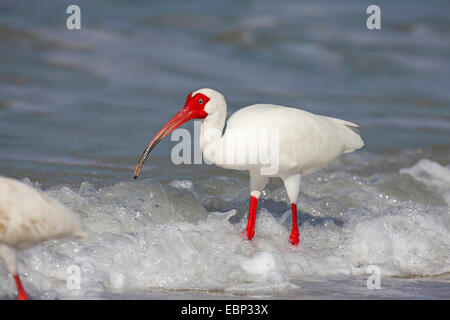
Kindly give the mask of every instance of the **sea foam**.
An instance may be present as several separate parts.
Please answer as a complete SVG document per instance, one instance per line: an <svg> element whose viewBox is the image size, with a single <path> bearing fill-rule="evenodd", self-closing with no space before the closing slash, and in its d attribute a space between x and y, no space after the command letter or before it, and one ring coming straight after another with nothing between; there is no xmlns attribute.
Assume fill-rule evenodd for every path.
<svg viewBox="0 0 450 320"><path fill-rule="evenodd" d="M119 183L99 189L84 181L77 190L67 187L54 187L45 192L64 203L80 216L90 236L85 240L52 240L21 253L19 266L25 283L32 296L43 298L83 298L98 297L104 292L162 289L167 290L202 290L235 293L250 293L273 292L301 288L302 279L312 276L325 278L335 275L350 277L366 274L368 266L375 265L380 268L382 276L400 276L404 277L440 275L450 272L450 230L449 206L404 198L403 193L387 192L388 187L411 176L418 184L409 184L413 188L430 188L439 196L447 196L449 168L428 160L423 160L412 167L401 169L397 175L377 174L367 177L341 172L306 177L299 200L301 242L299 247L292 247L288 241L290 226L290 211L287 206L280 211L259 207L256 222L256 234L252 242L244 240L240 232L246 228L246 216L233 220L238 215L235 209L224 212L206 212L202 202L208 195L194 197L202 192L195 185L184 180L163 185L154 179ZM285 194L281 187L265 192L263 203L284 202ZM67 282L74 266L80 270L80 290L71 289ZM0 291L14 296L13 281L0 281ZM0 278L9 279L5 269L0 267ZM221 192L228 195L230 190L224 188Z"/></svg>

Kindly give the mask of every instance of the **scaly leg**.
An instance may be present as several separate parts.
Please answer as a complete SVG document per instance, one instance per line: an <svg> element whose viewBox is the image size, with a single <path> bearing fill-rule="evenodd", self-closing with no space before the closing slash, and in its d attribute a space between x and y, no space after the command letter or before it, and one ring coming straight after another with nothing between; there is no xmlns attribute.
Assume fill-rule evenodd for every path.
<svg viewBox="0 0 450 320"><path fill-rule="evenodd" d="M16 284L18 295L18 300L27 300L28 298L26 293L23 287L19 276L17 270L17 253L15 249L5 244L0 244L0 258L5 264L7 270L12 274Z"/></svg>
<svg viewBox="0 0 450 320"><path fill-rule="evenodd" d="M290 236L290 241L292 245L298 245L299 241L299 233L297 217L297 204L296 206L300 186L301 178L300 174L284 177L282 179L285 185L286 190L289 198L291 202L292 212L292 228Z"/></svg>
<svg viewBox="0 0 450 320"><path fill-rule="evenodd" d="M290 241L293 246L298 245L299 241L299 235L300 235L298 227L297 216L297 207L296 203L293 203L291 204L292 208L292 228L290 236Z"/></svg>
<svg viewBox="0 0 450 320"><path fill-rule="evenodd" d="M27 294L22 285L20 278L18 274L16 274L13 276L16 284L18 295L18 296L17 300L28 300L28 298Z"/></svg>
<svg viewBox="0 0 450 320"><path fill-rule="evenodd" d="M255 232L255 223L256 219L257 203L261 192L264 188L267 183L268 178L260 175L250 173L250 189L251 193L250 204L249 214L247 228L243 231L244 235L248 240L252 240Z"/></svg>
<svg viewBox="0 0 450 320"><path fill-rule="evenodd" d="M248 240L252 240L253 237L255 232L255 224L256 216L257 204L258 200L255 196L251 196L249 214L247 227L245 231Z"/></svg>

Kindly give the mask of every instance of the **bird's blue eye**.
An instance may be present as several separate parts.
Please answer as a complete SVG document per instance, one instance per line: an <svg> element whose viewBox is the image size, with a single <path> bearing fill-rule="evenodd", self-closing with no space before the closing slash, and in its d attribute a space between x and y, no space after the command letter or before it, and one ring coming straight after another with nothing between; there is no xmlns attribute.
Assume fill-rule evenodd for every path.
<svg viewBox="0 0 450 320"><path fill-rule="evenodd" d="M201 99L199 99L198 103L201 104L203 104L203 100Z"/></svg>

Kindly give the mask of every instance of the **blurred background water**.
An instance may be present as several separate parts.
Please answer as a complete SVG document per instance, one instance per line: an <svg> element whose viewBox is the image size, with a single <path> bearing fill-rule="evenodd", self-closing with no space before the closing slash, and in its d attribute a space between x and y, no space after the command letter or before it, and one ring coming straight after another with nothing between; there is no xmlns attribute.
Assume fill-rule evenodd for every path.
<svg viewBox="0 0 450 320"><path fill-rule="evenodd" d="M450 193L450 5L448 1L380 1L382 29L371 31L366 28L366 8L372 3L364 1L164 1L76 1L81 9L81 30L66 30L68 1L0 1L0 174L24 180L58 198L82 216L92 237L84 242L52 242L26 252L21 261L26 280L36 298L72 298L61 283L67 264L74 263L105 277L87 276L84 291L77 297L166 297L162 290L200 290L200 297L211 298L216 293L249 297L449 297ZM204 165L172 165L169 152L176 143L166 139L153 151L142 172L143 182L132 182L133 168L150 138L182 107L188 93L203 87L217 88L227 99L229 114L243 106L255 103L275 103L357 122L366 145L364 149L334 161L328 168L305 179L299 201L303 249L293 252L285 242L289 228L289 209L280 181L272 181L263 197L255 244L241 243L238 230L244 227L248 206L248 174ZM365 288L365 266L379 264L393 289L375 293ZM2 266L0 291L10 298L15 290ZM126 241L132 241L136 257L145 256L150 260L129 265ZM163 249L164 245L175 246L184 241L183 249ZM164 263L179 266L170 270ZM410 282L418 291L411 294ZM193 123L185 125L192 133ZM139 296L129 292L143 290Z"/></svg>

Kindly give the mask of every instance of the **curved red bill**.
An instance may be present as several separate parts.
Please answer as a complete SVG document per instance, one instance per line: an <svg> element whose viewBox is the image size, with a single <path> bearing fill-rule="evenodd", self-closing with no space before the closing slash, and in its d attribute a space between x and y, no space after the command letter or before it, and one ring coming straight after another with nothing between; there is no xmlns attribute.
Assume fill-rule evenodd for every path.
<svg viewBox="0 0 450 320"><path fill-rule="evenodd" d="M184 107L158 132L150 142L147 147L144 151L135 169L134 174L134 179L138 178L140 171L143 165L149 154L156 145L164 138L172 132L177 128L186 122L192 119L192 115L186 107Z"/></svg>

